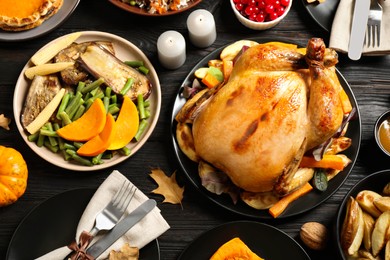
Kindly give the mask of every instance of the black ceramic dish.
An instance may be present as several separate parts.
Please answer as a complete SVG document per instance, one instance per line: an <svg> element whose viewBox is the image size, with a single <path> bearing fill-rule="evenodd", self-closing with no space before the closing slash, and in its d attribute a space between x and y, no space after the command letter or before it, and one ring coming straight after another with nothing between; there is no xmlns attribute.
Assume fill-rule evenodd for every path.
<svg viewBox="0 0 390 260"><path fill-rule="evenodd" d="M268 219L272 218L267 210L257 210L248 206L240 200L235 206L229 196L225 195L218 195L208 192L202 185L198 173L198 165L189 159L180 149L177 143L176 136L176 125L175 116L187 100L182 95L183 87L192 84L195 70L201 67L206 67L209 60L214 59L218 59L220 53L225 46L217 49L205 57L192 69L184 80L179 90L173 107L171 119L171 136L176 156L179 163L184 173L199 192L221 207L235 213L245 216L260 219ZM352 104L357 110L355 119L350 122L346 136L352 138L352 145L345 153L352 161L348 166L333 179L329 183L328 189L323 192L313 191L294 202L278 217L279 219L289 217L303 213L310 210L325 201L337 191L347 178L351 171L356 161L360 146L361 138L361 121L357 103L351 88L339 71L336 71L341 84L345 90ZM285 40L279 39L270 39L254 38L253 40L259 42L279 41L286 42Z"/></svg>
<svg viewBox="0 0 390 260"><path fill-rule="evenodd" d="M209 259L218 248L233 238L238 237L255 253L259 256L265 259L280 260L291 259L298 260L310 259L310 258L301 246L291 237L282 231L272 226L265 224L252 221L237 221L223 224L212 229L202 234L186 247L179 257L178 260L190 260Z"/></svg>
<svg viewBox="0 0 390 260"><path fill-rule="evenodd" d="M346 212L346 207L349 196L355 197L360 191L365 190L371 190L381 194L382 191L385 185L390 182L390 170L384 170L382 171L376 172L369 175L361 180L356 184L352 188L345 196L339 208L337 215L334 234L336 235L336 240L339 254L342 259L347 260L347 258L344 253L341 247L341 243L340 238L341 230L345 216Z"/></svg>
<svg viewBox="0 0 390 260"><path fill-rule="evenodd" d="M74 189L56 195L46 200L33 209L22 221L17 228L12 238L7 251L6 260L27 260L34 259L47 253L55 249L69 244L74 238L79 220L85 208L95 192L93 189ZM159 245L156 239L140 250L140 259L160 259Z"/></svg>
<svg viewBox="0 0 390 260"><path fill-rule="evenodd" d="M307 0L302 0L302 2L304 6L308 12L311 17L315 20L317 24L325 30L329 32L331 31L334 16L336 12L339 2L339 0L325 0L327 1L321 3L317 2L312 3L308 3Z"/></svg>

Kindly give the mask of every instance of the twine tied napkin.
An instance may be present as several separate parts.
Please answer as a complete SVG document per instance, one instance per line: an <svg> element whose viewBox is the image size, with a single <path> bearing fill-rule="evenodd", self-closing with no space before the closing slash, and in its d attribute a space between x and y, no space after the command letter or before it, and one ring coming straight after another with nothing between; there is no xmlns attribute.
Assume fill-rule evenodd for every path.
<svg viewBox="0 0 390 260"><path fill-rule="evenodd" d="M96 259L106 259L111 250L119 250L123 244L127 243L140 249L158 237L171 227L168 224L162 216L159 209L156 207L143 218L143 219L134 226L122 237L118 240L100 256ZM104 182L100 186L91 199L81 217L75 234L76 242L79 243L80 234L84 231L89 232L93 227L95 222L95 218L98 212L102 210L120 188L124 181L130 181L118 171L114 170ZM65 244L64 246L48 253L38 258L40 260L63 260L71 251ZM133 210L149 198L143 193L138 188L132 199L125 215ZM94 240L93 239L90 245L94 244L95 239L102 237L98 234Z"/></svg>
<svg viewBox="0 0 390 260"><path fill-rule="evenodd" d="M331 30L330 38L329 47L334 49L339 52L347 53L348 49L352 24L354 6L355 0L340 0L333 22ZM390 54L390 0L379 0L383 10L381 29L381 34L380 45L378 48L377 46L363 47L363 55L383 55Z"/></svg>

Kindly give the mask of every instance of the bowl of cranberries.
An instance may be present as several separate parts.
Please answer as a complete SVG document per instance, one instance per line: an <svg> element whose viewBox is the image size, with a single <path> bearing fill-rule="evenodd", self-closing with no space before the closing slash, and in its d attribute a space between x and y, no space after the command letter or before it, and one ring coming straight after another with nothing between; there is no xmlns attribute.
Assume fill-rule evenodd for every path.
<svg viewBox="0 0 390 260"><path fill-rule="evenodd" d="M241 23L245 26L252 29L259 30L263 30L268 29L276 25L286 16L290 9L292 4L292 0L230 0L232 8L236 16Z"/></svg>

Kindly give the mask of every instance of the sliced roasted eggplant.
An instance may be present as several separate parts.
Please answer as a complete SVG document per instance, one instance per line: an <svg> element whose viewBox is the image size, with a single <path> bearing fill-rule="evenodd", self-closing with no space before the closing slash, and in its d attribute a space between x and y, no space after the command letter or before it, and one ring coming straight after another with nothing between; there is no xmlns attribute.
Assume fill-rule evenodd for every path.
<svg viewBox="0 0 390 260"><path fill-rule="evenodd" d="M29 125L46 106L61 89L61 84L57 76L52 75L44 76L40 76L36 75L33 79L26 98L23 108L21 116L21 121L24 128Z"/></svg>
<svg viewBox="0 0 390 260"><path fill-rule="evenodd" d="M54 62L63 62L76 61L79 57L86 49L89 45L94 42L84 42L82 43L73 43L68 47L60 51L54 58ZM64 70L60 72L62 80L66 83L70 85L74 85L78 84L78 82L87 80L88 75L87 71L80 67L79 63L75 63L75 65ZM107 41L108 42L96 42L104 47L112 53L114 54L114 48L112 43Z"/></svg>
<svg viewBox="0 0 390 260"><path fill-rule="evenodd" d="M151 84L148 78L137 70L127 65L109 52L103 47L98 44L92 44L86 47L85 52L81 54L78 60L83 68L96 78L103 78L106 85L112 88L115 93L120 93L129 78L133 78L133 84L129 91L125 94L133 100L136 100L138 95L142 94L145 100L150 95L151 89Z"/></svg>

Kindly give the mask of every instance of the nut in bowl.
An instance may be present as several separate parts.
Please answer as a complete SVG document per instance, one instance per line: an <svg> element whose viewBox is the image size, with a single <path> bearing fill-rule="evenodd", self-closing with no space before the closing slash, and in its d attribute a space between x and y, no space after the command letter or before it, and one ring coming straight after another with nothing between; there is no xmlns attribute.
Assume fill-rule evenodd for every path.
<svg viewBox="0 0 390 260"><path fill-rule="evenodd" d="M292 0L230 0L231 6L235 15L240 22L245 26L251 29L258 30L265 30L273 27L277 25L280 21L284 19L288 13L290 9L292 4Z"/></svg>
<svg viewBox="0 0 390 260"><path fill-rule="evenodd" d="M343 259L389 259L390 251L389 227L390 221L390 170L384 170L369 175L357 183L346 195L338 211L336 222L335 230L337 244L340 255Z"/></svg>
<svg viewBox="0 0 390 260"><path fill-rule="evenodd" d="M377 120L375 124L374 131L375 138L376 142L379 147L386 155L390 156L390 110L385 112L377 119Z"/></svg>

